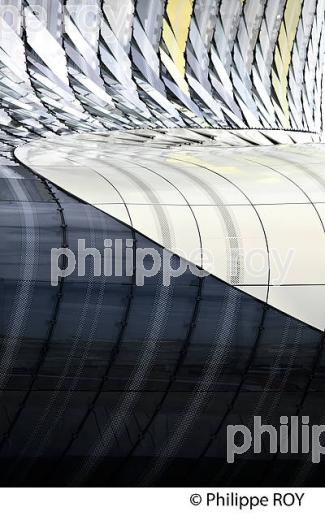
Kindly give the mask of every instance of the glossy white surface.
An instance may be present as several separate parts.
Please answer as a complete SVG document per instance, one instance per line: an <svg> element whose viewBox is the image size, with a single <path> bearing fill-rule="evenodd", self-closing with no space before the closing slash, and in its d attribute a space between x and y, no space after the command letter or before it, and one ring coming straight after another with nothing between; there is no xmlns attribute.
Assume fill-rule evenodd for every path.
<svg viewBox="0 0 325 520"><path fill-rule="evenodd" d="M211 142L189 145L174 131L159 137L159 146L155 141L155 134L146 136L134 134L124 141L120 134L108 136L64 136L34 141L17 149L16 157L36 172L65 190L134 228L156 242L203 267L206 271L281 310L321 330L325 328L324 300L325 296L325 203L325 172L323 166L325 158L325 146L321 144L268 146L223 147Z"/></svg>

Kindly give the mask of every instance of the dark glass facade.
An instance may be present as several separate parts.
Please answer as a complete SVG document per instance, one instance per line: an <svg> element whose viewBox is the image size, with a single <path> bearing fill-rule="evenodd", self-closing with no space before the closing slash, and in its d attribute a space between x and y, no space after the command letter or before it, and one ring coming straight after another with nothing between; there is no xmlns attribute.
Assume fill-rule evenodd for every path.
<svg viewBox="0 0 325 520"><path fill-rule="evenodd" d="M278 425L280 416L308 415L315 424L321 423L324 412L324 337L322 333L273 309L211 276L201 279L188 272L173 280L170 287L163 287L161 273L140 287L135 285L135 272L117 277L94 276L92 259L88 258L85 277L78 277L76 272L53 287L50 282L50 248L68 247L76 252L78 239L86 239L86 245L102 251L104 239L133 240L137 247L159 247L123 224L40 180L20 165L12 164L0 168L0 415L0 484L5 485L252 485L324 483L323 465L312 466L307 455L268 455L266 447L260 455L248 453L231 465L226 463L226 431L229 424L251 425L254 416L260 415L265 423Z"/></svg>

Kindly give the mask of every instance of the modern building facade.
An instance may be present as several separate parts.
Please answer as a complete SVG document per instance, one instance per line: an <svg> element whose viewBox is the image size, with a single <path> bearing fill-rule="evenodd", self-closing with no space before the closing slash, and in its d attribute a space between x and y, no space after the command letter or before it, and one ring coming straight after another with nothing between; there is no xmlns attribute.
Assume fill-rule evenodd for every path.
<svg viewBox="0 0 325 520"><path fill-rule="evenodd" d="M313 464L310 452L270 453L267 436L260 454L249 449L230 464L227 457L229 425L240 425L252 431L256 416L266 425L278 427L287 416L289 437L294 430L290 417L316 425L325 424L324 391L325 268L324 77L324 0L148 0L0 1L0 341L0 484L5 485L105 485L142 486L324 484L323 463ZM168 284L163 262L168 260ZM88 252L80 261L81 247Z"/></svg>

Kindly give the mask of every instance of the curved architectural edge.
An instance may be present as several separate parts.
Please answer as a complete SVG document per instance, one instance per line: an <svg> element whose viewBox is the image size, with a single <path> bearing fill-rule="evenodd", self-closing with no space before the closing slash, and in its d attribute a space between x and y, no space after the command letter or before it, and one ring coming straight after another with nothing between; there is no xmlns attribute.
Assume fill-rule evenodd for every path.
<svg viewBox="0 0 325 520"><path fill-rule="evenodd" d="M37 140L16 149L17 158L39 175L80 199L127 224L157 243L207 272L288 314L321 330L325 329L325 316L321 303L325 296L325 178L323 170L325 146L318 143L261 146L267 142L266 136L259 135L259 147L248 143L250 132L245 132L246 144L236 132L223 134L225 147L213 141L214 134L178 130L160 133L151 132L114 134L109 137L84 135ZM235 148L226 144L235 139ZM252 132L252 141L257 136Z"/></svg>

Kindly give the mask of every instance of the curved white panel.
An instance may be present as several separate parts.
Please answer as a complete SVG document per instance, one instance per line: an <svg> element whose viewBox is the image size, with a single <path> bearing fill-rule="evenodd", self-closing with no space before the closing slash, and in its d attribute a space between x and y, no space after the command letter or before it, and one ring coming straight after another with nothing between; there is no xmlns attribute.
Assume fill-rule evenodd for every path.
<svg viewBox="0 0 325 520"><path fill-rule="evenodd" d="M324 210L321 203L325 194L325 175L322 164L325 148L322 144L270 146L223 147L208 139L201 145L185 143L189 136L194 139L197 135L194 131L182 136L180 131L161 134L149 131L103 136L66 136L34 141L17 149L15 154L22 162L47 179L74 195L131 226L159 244L202 267L208 272L283 311L319 329L325 328L325 314L320 308L325 289L325 263ZM308 154L313 160L309 165ZM225 141L230 133L225 132Z"/></svg>

